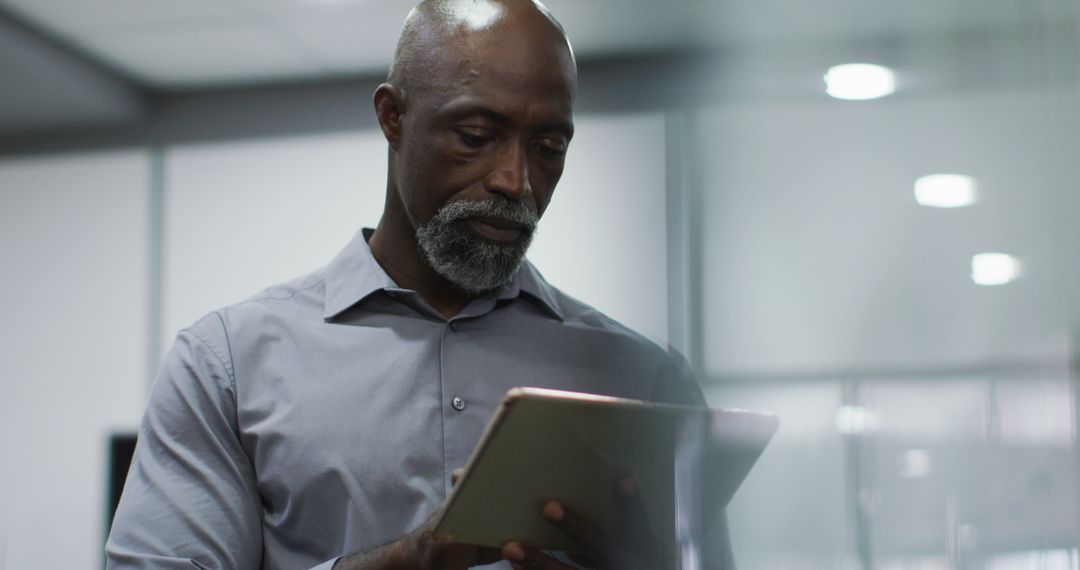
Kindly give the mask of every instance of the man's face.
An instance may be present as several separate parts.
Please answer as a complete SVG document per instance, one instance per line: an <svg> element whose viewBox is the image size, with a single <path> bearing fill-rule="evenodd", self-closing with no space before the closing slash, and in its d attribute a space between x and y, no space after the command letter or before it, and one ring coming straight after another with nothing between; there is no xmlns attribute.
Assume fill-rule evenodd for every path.
<svg viewBox="0 0 1080 570"><path fill-rule="evenodd" d="M572 113L575 79L568 51L550 37L550 30L546 33L488 34L469 40L445 56L446 62L419 93L406 93L407 109L402 119L402 138L398 151L398 181L401 198L425 259L435 270L460 288L475 293L494 289L510 279L524 257L537 223L547 206L563 170L565 155L573 132Z"/></svg>

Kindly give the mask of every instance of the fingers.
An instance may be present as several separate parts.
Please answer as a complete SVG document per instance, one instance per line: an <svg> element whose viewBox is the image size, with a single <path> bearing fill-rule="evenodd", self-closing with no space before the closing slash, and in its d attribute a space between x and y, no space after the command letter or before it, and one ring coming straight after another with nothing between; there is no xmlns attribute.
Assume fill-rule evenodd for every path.
<svg viewBox="0 0 1080 570"><path fill-rule="evenodd" d="M656 561L660 550L647 518L636 480L631 475L620 479L611 487L613 511L607 515L610 528L598 527L592 522L556 500L550 500L542 506L541 514L546 520L557 527L577 544L584 553L595 559L602 561L601 567L616 568L650 567L649 561Z"/></svg>
<svg viewBox="0 0 1080 570"><path fill-rule="evenodd" d="M577 513L564 507L558 500L550 500L543 506L542 515L545 519L559 528L586 552L605 552L610 546L606 535L595 526Z"/></svg>
<svg viewBox="0 0 1080 570"><path fill-rule="evenodd" d="M509 561L515 570L572 570L572 567L560 562L538 550L525 547L519 543L515 542L511 542L504 545L502 552L503 558Z"/></svg>

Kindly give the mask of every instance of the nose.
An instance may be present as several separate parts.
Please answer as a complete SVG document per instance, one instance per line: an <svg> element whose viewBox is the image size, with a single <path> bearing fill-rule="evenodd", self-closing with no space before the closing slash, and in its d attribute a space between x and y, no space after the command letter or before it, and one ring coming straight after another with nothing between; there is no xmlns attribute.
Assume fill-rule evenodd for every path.
<svg viewBox="0 0 1080 570"><path fill-rule="evenodd" d="M529 179L527 152L520 144L507 144L501 148L494 159L495 164L485 181L486 189L490 192L499 194L509 200L520 200L530 195L532 191Z"/></svg>

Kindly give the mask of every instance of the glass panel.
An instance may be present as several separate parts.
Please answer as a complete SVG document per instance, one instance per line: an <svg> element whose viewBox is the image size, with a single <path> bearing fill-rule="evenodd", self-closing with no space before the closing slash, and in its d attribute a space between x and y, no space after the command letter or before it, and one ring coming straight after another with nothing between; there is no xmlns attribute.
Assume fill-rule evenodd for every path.
<svg viewBox="0 0 1080 570"><path fill-rule="evenodd" d="M854 554L852 527L845 471L845 443L836 428L837 411L842 408L841 384L832 380L812 383L779 383L766 386L711 386L705 394L711 406L771 411L783 419L779 431L728 507L730 532L737 563L743 568L844 570L858 567Z"/></svg>
<svg viewBox="0 0 1080 570"><path fill-rule="evenodd" d="M1080 516L1080 444L1077 440L1080 292L1080 191L1080 39L1080 7L1075 0L871 2L764 0L752 4L716 3L717 29L724 49L694 118L692 137L699 155L701 335L700 367L713 403L776 411L783 429L730 507L731 531L740 568L850 567L868 570L1077 569ZM843 64L875 64L880 68L834 68Z"/></svg>
<svg viewBox="0 0 1080 570"><path fill-rule="evenodd" d="M1068 552L1076 545L1077 459L1072 443L1073 409L1068 378L969 378L866 381L859 386L860 404L881 414L881 429L859 439L856 449L861 476L865 531L876 566L919 567L944 561L948 568L1045 568L1069 561ZM1040 565L1030 567L1026 561L1038 560Z"/></svg>

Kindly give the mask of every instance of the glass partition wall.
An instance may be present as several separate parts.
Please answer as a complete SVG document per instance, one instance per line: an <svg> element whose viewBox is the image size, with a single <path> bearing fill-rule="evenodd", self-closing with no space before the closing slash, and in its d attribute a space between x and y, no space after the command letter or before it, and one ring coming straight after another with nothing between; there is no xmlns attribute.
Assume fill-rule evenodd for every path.
<svg viewBox="0 0 1080 570"><path fill-rule="evenodd" d="M729 507L731 533L740 569L1032 570L1080 568L1080 514L1075 331L1080 327L1080 36L1076 33L1080 3L1071 0L817 3L768 0L750 5L718 2L716 24L721 46L714 73L701 84L714 98L691 111L687 139L697 155L697 209L690 218L701 243L698 261L699 312L688 314L700 341L686 347L704 379L711 405L773 411L781 417L781 430Z"/></svg>
<svg viewBox="0 0 1080 570"><path fill-rule="evenodd" d="M1066 369L1038 368L920 376L865 377L837 380L768 381L764 383L714 386L708 395L714 404L771 410L782 416L783 428L729 508L732 536L740 568L874 568L900 570L999 569L1021 570L1076 569L1078 564L1078 469L1075 377Z"/></svg>

